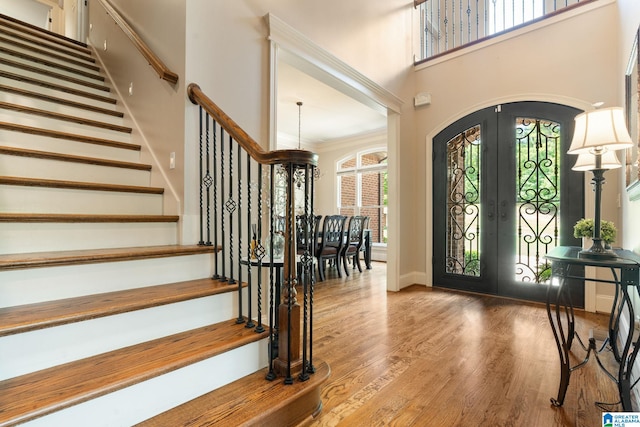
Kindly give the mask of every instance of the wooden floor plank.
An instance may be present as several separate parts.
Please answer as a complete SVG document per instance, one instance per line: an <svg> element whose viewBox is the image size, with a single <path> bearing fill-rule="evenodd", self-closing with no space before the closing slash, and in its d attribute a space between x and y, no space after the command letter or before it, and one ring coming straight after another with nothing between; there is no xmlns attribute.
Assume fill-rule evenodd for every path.
<svg viewBox="0 0 640 427"><path fill-rule="evenodd" d="M595 402L618 402L617 387L599 368L594 359L573 373L564 405L558 409L550 404L550 398L557 394L559 379L559 359L544 305L415 285L396 292L386 292L386 264L374 263L374 269L340 278L330 269L329 280L317 284L314 296L314 355L331 365L332 375L322 390L323 410L308 426L447 426L474 427L487 425L506 426L600 426L602 409ZM577 310L576 328L579 334L587 338L591 328L601 331L607 330L608 316ZM616 366L609 351L603 351L604 363L611 369ZM576 344L574 364L586 354ZM611 410L622 410L619 405L612 405Z"/></svg>

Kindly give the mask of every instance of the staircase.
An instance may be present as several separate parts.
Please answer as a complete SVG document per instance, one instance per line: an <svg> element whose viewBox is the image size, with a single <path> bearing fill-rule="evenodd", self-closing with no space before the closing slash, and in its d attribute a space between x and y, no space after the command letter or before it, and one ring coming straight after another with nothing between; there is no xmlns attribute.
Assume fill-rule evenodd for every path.
<svg viewBox="0 0 640 427"><path fill-rule="evenodd" d="M165 425L207 425L218 421L228 425L293 425L318 410L320 384L328 375L328 367L322 363L312 381L283 387L280 381L265 382L268 332L259 333L236 322L238 292L247 293L245 286L210 279L216 247L178 245L180 217L162 214L164 189L149 186L152 167L139 161L141 147L130 142L131 129L123 125L125 114L87 46L0 15L0 425L68 426Z"/></svg>

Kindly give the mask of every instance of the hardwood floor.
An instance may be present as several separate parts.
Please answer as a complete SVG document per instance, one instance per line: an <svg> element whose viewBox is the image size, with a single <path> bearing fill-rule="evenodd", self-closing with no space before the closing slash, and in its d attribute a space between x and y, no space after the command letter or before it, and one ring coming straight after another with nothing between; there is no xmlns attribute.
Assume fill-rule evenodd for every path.
<svg viewBox="0 0 640 427"><path fill-rule="evenodd" d="M314 356L329 362L332 373L322 392L324 410L309 426L601 426L601 410L594 402L618 402L617 387L598 367L593 357L583 368L573 372L564 406L557 409L550 404L550 397L556 397L559 379L559 361L556 347L544 306L511 300L450 291L415 285L396 293L386 291L386 264L374 263L375 268L340 279L329 270L326 282L317 283L314 301ZM590 328L596 328L596 337L607 328L608 316L577 311L576 328L581 337L588 337ZM576 342L572 348L576 359L582 359L585 354ZM606 360L614 360L610 351L601 353ZM622 410L618 404L609 410Z"/></svg>

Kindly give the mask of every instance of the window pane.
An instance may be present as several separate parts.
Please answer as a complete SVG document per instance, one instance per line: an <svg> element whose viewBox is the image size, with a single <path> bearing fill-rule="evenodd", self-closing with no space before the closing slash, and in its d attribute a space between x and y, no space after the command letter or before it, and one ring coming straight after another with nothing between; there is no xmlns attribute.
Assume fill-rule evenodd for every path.
<svg viewBox="0 0 640 427"><path fill-rule="evenodd" d="M356 167L356 159L357 158L353 157L346 160L339 164L338 165L338 171L348 169L352 169Z"/></svg>
<svg viewBox="0 0 640 427"><path fill-rule="evenodd" d="M377 171L373 172L366 172L361 174L362 188L362 199L361 204L363 207L368 206L379 206L383 205L384 196L384 172Z"/></svg>
<svg viewBox="0 0 640 427"><path fill-rule="evenodd" d="M343 207L339 209L339 214L342 215L348 216L352 216L356 215L355 210L355 208L351 207ZM347 223L345 223L345 228L347 225Z"/></svg>
<svg viewBox="0 0 640 427"><path fill-rule="evenodd" d="M370 217L368 227L371 231L372 239L372 243L387 243L387 222L386 207L363 207L360 211L361 215Z"/></svg>
<svg viewBox="0 0 640 427"><path fill-rule="evenodd" d="M446 251L447 273L471 276L480 276L481 255L480 250L480 193L482 186L480 173L482 165L481 129L479 124L457 135L447 143L447 167L448 173L447 196L447 232Z"/></svg>
<svg viewBox="0 0 640 427"><path fill-rule="evenodd" d="M352 207L356 206L356 175L342 175L339 177L340 187L340 207Z"/></svg>
<svg viewBox="0 0 640 427"><path fill-rule="evenodd" d="M378 151L380 152L376 152L364 154L360 157L361 166L369 166L373 165L386 164L387 152L383 151Z"/></svg>

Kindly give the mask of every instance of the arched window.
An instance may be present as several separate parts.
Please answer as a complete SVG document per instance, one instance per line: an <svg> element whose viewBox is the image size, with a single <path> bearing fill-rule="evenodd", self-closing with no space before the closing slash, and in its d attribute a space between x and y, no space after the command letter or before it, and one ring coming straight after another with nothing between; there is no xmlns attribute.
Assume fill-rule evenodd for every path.
<svg viewBox="0 0 640 427"><path fill-rule="evenodd" d="M388 189L387 180L387 152L385 147L364 152L360 152L337 162L337 177L338 195L337 202L338 212L343 215L364 215L370 218L368 226L372 233L372 242L386 244L387 240L387 206L388 200L387 193Z"/></svg>

